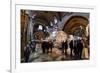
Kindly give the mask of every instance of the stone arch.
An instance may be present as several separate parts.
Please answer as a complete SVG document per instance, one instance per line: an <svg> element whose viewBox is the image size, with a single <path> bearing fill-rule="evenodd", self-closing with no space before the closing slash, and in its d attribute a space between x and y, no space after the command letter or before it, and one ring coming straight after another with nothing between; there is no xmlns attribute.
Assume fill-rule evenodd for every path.
<svg viewBox="0 0 100 73"><path fill-rule="evenodd" d="M86 27L89 23L89 20L86 18L82 16L73 16L69 18L68 21L64 24L63 31L64 31L69 34L74 34L72 33L76 30L75 29L79 28L79 26L82 26L84 31Z"/></svg>

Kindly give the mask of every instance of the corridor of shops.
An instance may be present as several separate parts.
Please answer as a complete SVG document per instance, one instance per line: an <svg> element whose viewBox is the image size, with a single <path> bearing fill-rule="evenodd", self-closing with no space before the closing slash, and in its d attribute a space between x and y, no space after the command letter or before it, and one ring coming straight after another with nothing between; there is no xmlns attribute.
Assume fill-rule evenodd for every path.
<svg viewBox="0 0 100 73"><path fill-rule="evenodd" d="M67 61L84 60L89 60L90 58L90 43L89 37L90 39L90 35L89 26L90 28L89 19L89 13L77 12L62 12L48 11L44 11L26 10L22 10L24 9L20 10L20 17L21 23L20 21L21 31L21 48L20 46L21 54L21 63L34 62L44 62L61 61Z"/></svg>

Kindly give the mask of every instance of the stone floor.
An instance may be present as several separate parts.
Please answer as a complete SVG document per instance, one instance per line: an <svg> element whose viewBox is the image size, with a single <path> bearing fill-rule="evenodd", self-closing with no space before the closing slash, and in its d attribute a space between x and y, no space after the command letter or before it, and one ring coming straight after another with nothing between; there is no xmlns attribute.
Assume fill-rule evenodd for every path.
<svg viewBox="0 0 100 73"><path fill-rule="evenodd" d="M63 61L76 60L84 60L82 59L76 59L73 53L73 56L71 58L69 51L71 50L67 50L68 55L67 53L67 55L62 54L61 50L57 49L58 48L53 48L52 51L52 53L48 53L47 55L47 53L43 54L41 49L39 49L35 52L33 52L31 53L29 58L29 62L44 62L57 61ZM90 58L85 58L88 59Z"/></svg>

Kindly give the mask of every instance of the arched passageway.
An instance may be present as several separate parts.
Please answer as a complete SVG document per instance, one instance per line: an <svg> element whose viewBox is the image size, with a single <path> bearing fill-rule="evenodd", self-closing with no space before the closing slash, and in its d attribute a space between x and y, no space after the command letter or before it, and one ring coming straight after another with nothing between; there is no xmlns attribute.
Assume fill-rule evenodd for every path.
<svg viewBox="0 0 100 73"><path fill-rule="evenodd" d="M88 19L82 16L73 16L67 20L63 28L63 32L64 31L69 34L72 34L79 33L78 29L79 30L83 29L84 34L86 32L86 28L89 23Z"/></svg>
<svg viewBox="0 0 100 73"><path fill-rule="evenodd" d="M26 10L21 10L21 57L22 63L25 56L25 49L27 49L31 50L31 54L29 55L30 59L32 58L36 58L36 56L38 56L40 60L42 56L43 57L47 60L45 61L62 60L70 60L77 59L74 57L75 51L72 57L74 58L72 58L67 54L66 53L66 52L69 53L69 43L72 41L69 41L70 37L69 39L70 34L72 36L79 37L84 41L85 45L88 45L89 47L89 31L87 36L87 26L89 26L89 18L84 17L84 13L82 13L81 12L79 16L77 12L58 12L46 11L42 11ZM31 61L34 61L39 59L35 59ZM38 61L44 61L44 59L41 60ZM62 46L62 42L63 44L64 46ZM88 14L87 14L88 16L90 15ZM67 47L65 47L66 44ZM42 50L43 52L43 53L41 52ZM48 51L47 52L47 53L44 52ZM80 42L79 40L78 42ZM44 57L46 56L48 57ZM82 17L81 15L82 14Z"/></svg>

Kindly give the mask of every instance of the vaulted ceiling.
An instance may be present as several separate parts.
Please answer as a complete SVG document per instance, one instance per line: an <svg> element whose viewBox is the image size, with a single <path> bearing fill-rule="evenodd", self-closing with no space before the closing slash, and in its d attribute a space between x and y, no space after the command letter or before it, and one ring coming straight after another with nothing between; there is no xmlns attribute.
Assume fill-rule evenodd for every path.
<svg viewBox="0 0 100 73"><path fill-rule="evenodd" d="M54 17L56 17L59 21L63 21L62 20L64 16L69 16L75 12L59 12L45 11L32 11L31 9L31 15L37 14L36 15L33 21L35 21L35 24L38 25L39 24L45 26L50 26L50 22L53 21ZM67 19L65 24L64 25L63 29L62 30L69 34L73 34L76 30L79 30L79 28L81 25L84 31L86 27L89 23L89 20L83 16L81 16L75 15L77 16L72 16L68 19ZM29 19L29 14L26 14L24 9L23 11L22 9L21 14L21 29L23 33L24 29L28 28L27 27L27 26Z"/></svg>
<svg viewBox="0 0 100 73"><path fill-rule="evenodd" d="M89 23L88 19L82 16L71 16L73 17L69 18L68 22L67 20L63 28L63 32L64 31L69 34L73 34L76 30L80 30L77 28L80 28L80 26L84 29L82 30L87 30L85 29L86 27Z"/></svg>

